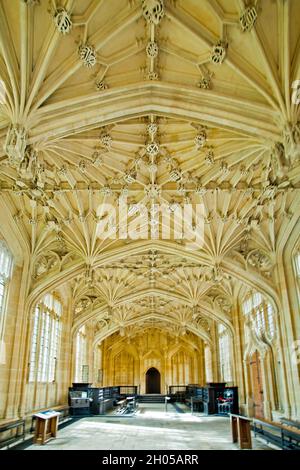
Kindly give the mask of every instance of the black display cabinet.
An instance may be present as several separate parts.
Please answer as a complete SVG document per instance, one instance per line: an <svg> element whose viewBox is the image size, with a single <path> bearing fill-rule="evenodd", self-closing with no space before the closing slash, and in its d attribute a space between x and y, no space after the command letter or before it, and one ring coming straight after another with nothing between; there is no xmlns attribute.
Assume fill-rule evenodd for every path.
<svg viewBox="0 0 300 470"><path fill-rule="evenodd" d="M226 383L208 383L207 387L203 387L203 400L204 412L209 415L210 414L222 414L226 415L230 413L237 414L239 413L238 396L238 387L226 387Z"/></svg>
<svg viewBox="0 0 300 470"><path fill-rule="evenodd" d="M89 383L73 383L73 386L69 388L69 394L68 398L70 409L70 414L74 416L83 416L90 415L91 411L91 405L93 398L93 389Z"/></svg>

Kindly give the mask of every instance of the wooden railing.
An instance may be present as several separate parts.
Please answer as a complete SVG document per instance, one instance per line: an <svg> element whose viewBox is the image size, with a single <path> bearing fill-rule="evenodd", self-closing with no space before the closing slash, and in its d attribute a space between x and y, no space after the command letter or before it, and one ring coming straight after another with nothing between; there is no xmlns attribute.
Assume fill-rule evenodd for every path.
<svg viewBox="0 0 300 470"><path fill-rule="evenodd" d="M8 447L9 449L9 445L21 439L24 440L25 438L25 420L23 419L18 419L14 420L9 420L0 424L0 433L6 433L10 435L6 437L3 438L5 439L0 440L0 448L3 447ZM11 436L10 431L15 430L16 432L13 436L12 434ZM21 428L21 433L20 431Z"/></svg>
<svg viewBox="0 0 300 470"><path fill-rule="evenodd" d="M283 425L272 422L266 420L253 418L253 427L254 435L262 437L264 439L269 443L276 445L282 449L289 450L300 450L300 431L296 430L292 430L287 427Z"/></svg>

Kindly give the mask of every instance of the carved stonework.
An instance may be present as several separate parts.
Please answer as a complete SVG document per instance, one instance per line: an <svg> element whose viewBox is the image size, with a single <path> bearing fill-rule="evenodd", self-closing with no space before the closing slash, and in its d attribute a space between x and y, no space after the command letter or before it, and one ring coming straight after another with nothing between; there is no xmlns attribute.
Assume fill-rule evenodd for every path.
<svg viewBox="0 0 300 470"><path fill-rule="evenodd" d="M105 147L106 149L110 149L112 145L112 138L109 134L105 133L102 133L100 136L100 142L104 148Z"/></svg>
<svg viewBox="0 0 300 470"><path fill-rule="evenodd" d="M104 91L108 89L108 86L106 82L104 81L96 81L95 83L95 87L97 91Z"/></svg>
<svg viewBox="0 0 300 470"><path fill-rule="evenodd" d="M279 143L276 143L271 152L271 169L270 167L271 172L270 176L272 182L276 180L277 178L280 179L284 177L288 171L289 169L289 162L286 158L286 155L284 146L282 143L278 142Z"/></svg>
<svg viewBox="0 0 300 470"><path fill-rule="evenodd" d="M77 302L74 309L75 315L78 315L82 313L90 308L92 304L92 300L88 297L84 297L77 301Z"/></svg>
<svg viewBox="0 0 300 470"><path fill-rule="evenodd" d="M226 51L228 46L225 42L220 40L213 48L211 58L212 63L215 64L219 64L219 65L223 63L225 59L226 55Z"/></svg>
<svg viewBox="0 0 300 470"><path fill-rule="evenodd" d="M88 166L87 162L86 162L83 160L81 160L78 165L78 168L81 173L86 173L87 167Z"/></svg>
<svg viewBox="0 0 300 470"><path fill-rule="evenodd" d="M211 76L207 75L203 77L202 77L198 83L198 87L201 89L208 90L212 88L212 83Z"/></svg>
<svg viewBox="0 0 300 470"><path fill-rule="evenodd" d="M84 44L79 47L79 56L84 66L88 68L91 68L95 66L97 61L96 56L96 52L93 46L92 46L88 44Z"/></svg>
<svg viewBox="0 0 300 470"><path fill-rule="evenodd" d="M156 58L158 55L159 50L157 42L153 41L150 41L147 45L146 50L147 56L150 58Z"/></svg>
<svg viewBox="0 0 300 470"><path fill-rule="evenodd" d="M96 334L100 332L104 329L108 327L111 322L110 321L108 318L102 318L102 319L96 322L95 327L95 332Z"/></svg>
<svg viewBox="0 0 300 470"><path fill-rule="evenodd" d="M143 15L147 22L151 24L152 23L156 25L158 25L163 17L164 15L164 5L163 0L142 0L142 3Z"/></svg>
<svg viewBox="0 0 300 470"><path fill-rule="evenodd" d="M19 167L19 173L23 180L27 180L34 181L36 177L37 171L37 153L32 147L28 146L26 149L25 153L24 158Z"/></svg>
<svg viewBox="0 0 300 470"><path fill-rule="evenodd" d="M105 186L104 186L100 189L100 193L104 195L109 196L113 194L112 189L107 185Z"/></svg>
<svg viewBox="0 0 300 470"><path fill-rule="evenodd" d="M195 138L195 143L197 150L200 150L205 144L207 140L207 135L205 130L203 128L197 135Z"/></svg>
<svg viewBox="0 0 300 470"><path fill-rule="evenodd" d="M154 199L159 197L161 193L161 189L159 185L155 184L151 184L147 186L146 186L144 190L147 197Z"/></svg>
<svg viewBox="0 0 300 470"><path fill-rule="evenodd" d="M248 6L244 11L240 17L240 22L241 28L243 32L251 31L257 19L257 12L255 6Z"/></svg>
<svg viewBox="0 0 300 470"><path fill-rule="evenodd" d="M136 180L136 172L131 171L126 173L125 173L124 177L124 181L128 184L131 184L135 182Z"/></svg>
<svg viewBox="0 0 300 470"><path fill-rule="evenodd" d="M60 261L58 256L57 255L53 253L48 253L50 254L41 255L36 261L34 265L33 273L33 277L36 279L41 276L47 273L57 267L58 267Z"/></svg>
<svg viewBox="0 0 300 470"><path fill-rule="evenodd" d="M146 150L147 154L151 157L156 157L158 154L160 150L159 144L156 142L151 142L153 143L149 143L146 147Z"/></svg>
<svg viewBox="0 0 300 470"><path fill-rule="evenodd" d="M205 157L205 161L206 165L210 166L214 165L215 161L214 153L212 148L210 148L206 153Z"/></svg>
<svg viewBox="0 0 300 470"><path fill-rule="evenodd" d="M169 174L169 177L171 181L178 182L182 180L182 174L180 170L176 169L172 169Z"/></svg>
<svg viewBox="0 0 300 470"><path fill-rule="evenodd" d="M17 125L12 125L9 129L7 133L6 140L4 146L4 150L8 156L10 165L18 167L23 160L25 155L27 137L24 127Z"/></svg>
<svg viewBox="0 0 300 470"><path fill-rule="evenodd" d="M250 252L247 257L247 261L249 265L261 271L266 271L272 268L272 264L273 264L270 258L266 253L259 249L257 249Z"/></svg>
<svg viewBox="0 0 300 470"><path fill-rule="evenodd" d="M159 78L158 73L154 71L148 71L148 72L145 77L146 80L155 81L157 81Z"/></svg>
<svg viewBox="0 0 300 470"><path fill-rule="evenodd" d="M100 153L96 151L93 154L93 165L96 167L101 167L103 163L103 158L101 154L102 153Z"/></svg>
<svg viewBox="0 0 300 470"><path fill-rule="evenodd" d="M216 303L222 311L223 312L228 315L232 312L231 311L232 306L231 302L227 297L220 295L215 298L215 301Z"/></svg>
<svg viewBox="0 0 300 470"><path fill-rule="evenodd" d="M60 33L64 35L69 33L71 31L72 27L71 15L63 8L60 8L55 11L54 18L54 22L57 29Z"/></svg>
<svg viewBox="0 0 300 470"><path fill-rule="evenodd" d="M224 161L222 161L220 166L220 170L223 175L228 175L230 172L230 170L228 166L228 163Z"/></svg>
<svg viewBox="0 0 300 470"><path fill-rule="evenodd" d="M150 123L147 127L147 131L150 136L152 136L156 135L157 131L158 131L158 127L157 124L153 123Z"/></svg>
<svg viewBox="0 0 300 470"><path fill-rule="evenodd" d="M210 327L209 323L206 318L199 314L195 320L195 324L199 327L205 331L210 335Z"/></svg>
<svg viewBox="0 0 300 470"><path fill-rule="evenodd" d="M213 268L212 273L212 281L217 284L218 283L222 281L224 276L221 267L219 265L215 265Z"/></svg>
<svg viewBox="0 0 300 470"><path fill-rule="evenodd" d="M284 132L284 147L286 155L286 159L287 159L293 164L297 160L299 160L300 156L300 121L295 124L290 124L286 125Z"/></svg>
<svg viewBox="0 0 300 470"><path fill-rule="evenodd" d="M207 193L207 189L200 184L196 187L196 194L197 194L201 196L205 195Z"/></svg>
<svg viewBox="0 0 300 470"><path fill-rule="evenodd" d="M247 169L245 165L241 165L239 169L241 176L248 176L249 172L249 171L248 167Z"/></svg>

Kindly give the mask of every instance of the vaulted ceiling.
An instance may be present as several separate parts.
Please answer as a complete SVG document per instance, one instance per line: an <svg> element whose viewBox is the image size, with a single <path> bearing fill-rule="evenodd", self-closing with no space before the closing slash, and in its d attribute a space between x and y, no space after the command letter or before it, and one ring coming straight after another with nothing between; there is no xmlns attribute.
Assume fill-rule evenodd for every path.
<svg viewBox="0 0 300 470"><path fill-rule="evenodd" d="M168 323L180 331L189 330L209 341L211 321L221 321L230 327L236 298L250 288L260 288L278 304L273 268L277 252L299 219L300 155L299 99L296 90L300 74L300 5L298 0L265 0L245 2L241 0L52 0L1 0L0 5L0 141L0 190L1 224L9 226L20 242L25 257L29 258L28 307L46 291L68 283L74 299L74 327L93 320L97 338L143 321L153 327ZM155 240L133 240L98 236L97 227L104 219L113 230L122 227L122 220L112 218L105 208L109 204L117 209L124 198L129 203L131 222L142 204L152 221L153 204L163 204L172 212L186 204L204 204L204 243L190 251L184 239L161 240L161 226L157 228Z"/></svg>

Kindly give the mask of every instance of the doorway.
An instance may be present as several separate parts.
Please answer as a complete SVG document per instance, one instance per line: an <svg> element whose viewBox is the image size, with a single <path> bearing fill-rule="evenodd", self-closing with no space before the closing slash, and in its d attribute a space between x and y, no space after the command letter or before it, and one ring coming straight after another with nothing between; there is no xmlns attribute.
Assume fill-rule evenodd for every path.
<svg viewBox="0 0 300 470"><path fill-rule="evenodd" d="M261 362L259 353L256 350L252 356L251 355L250 362L250 370L252 386L252 395L254 410L254 417L259 419L260 418L264 418L264 402L263 389L261 367Z"/></svg>
<svg viewBox="0 0 300 470"><path fill-rule="evenodd" d="M146 373L146 394L160 394L160 375L159 371L155 368L151 367Z"/></svg>

